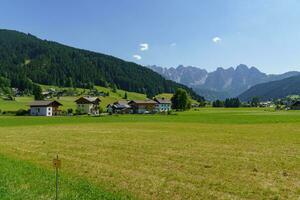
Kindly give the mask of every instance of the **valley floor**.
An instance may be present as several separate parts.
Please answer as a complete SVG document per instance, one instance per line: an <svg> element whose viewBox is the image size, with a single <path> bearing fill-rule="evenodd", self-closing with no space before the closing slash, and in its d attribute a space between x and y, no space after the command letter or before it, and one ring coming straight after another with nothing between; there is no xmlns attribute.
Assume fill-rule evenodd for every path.
<svg viewBox="0 0 300 200"><path fill-rule="evenodd" d="M53 157L58 153L63 163L61 171L62 175L62 185L61 194L64 199L96 199L101 196L105 199L131 198L142 199L298 199L300 195L300 112L294 111L287 111L275 112L271 110L246 108L240 109L222 109L204 108L197 111L191 111L168 116L153 115L134 115L95 117L0 117L0 184L0 195L8 199L20 199L22 194L23 199L47 199L54 194L54 180L51 162Z"/></svg>

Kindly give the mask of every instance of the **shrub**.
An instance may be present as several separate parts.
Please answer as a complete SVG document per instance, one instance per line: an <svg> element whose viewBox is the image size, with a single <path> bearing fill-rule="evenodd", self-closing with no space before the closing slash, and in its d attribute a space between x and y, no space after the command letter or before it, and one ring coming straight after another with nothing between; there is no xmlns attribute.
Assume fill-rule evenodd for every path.
<svg viewBox="0 0 300 200"><path fill-rule="evenodd" d="M72 108L68 108L67 111L68 116L69 115L73 114L73 109Z"/></svg>
<svg viewBox="0 0 300 200"><path fill-rule="evenodd" d="M99 114L100 114L104 112L104 110L100 105L99 110Z"/></svg>
<svg viewBox="0 0 300 200"><path fill-rule="evenodd" d="M20 109L16 112L16 116L24 116L29 114L29 111L28 110Z"/></svg>

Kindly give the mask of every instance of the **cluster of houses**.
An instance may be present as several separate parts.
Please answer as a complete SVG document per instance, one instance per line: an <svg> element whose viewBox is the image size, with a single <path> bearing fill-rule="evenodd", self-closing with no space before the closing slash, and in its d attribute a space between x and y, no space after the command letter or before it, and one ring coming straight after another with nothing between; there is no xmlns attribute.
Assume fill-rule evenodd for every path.
<svg viewBox="0 0 300 200"><path fill-rule="evenodd" d="M161 112L162 113L171 111L171 101L167 99L163 98L155 98L152 100L149 99L145 100L130 100L132 101L121 100L107 106L107 112L111 114L144 114L157 113ZM61 115L62 111L58 108L63 105L57 101L53 100L47 100L43 101L35 101L30 104L30 115L35 116L54 116ZM76 111L80 114L99 115L100 107L101 100L96 97L81 97L75 101L77 107Z"/></svg>

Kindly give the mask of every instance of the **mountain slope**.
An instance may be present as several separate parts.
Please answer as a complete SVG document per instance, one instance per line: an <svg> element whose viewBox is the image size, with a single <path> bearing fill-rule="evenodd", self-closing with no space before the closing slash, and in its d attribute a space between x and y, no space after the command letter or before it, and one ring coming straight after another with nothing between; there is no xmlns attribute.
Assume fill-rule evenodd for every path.
<svg viewBox="0 0 300 200"><path fill-rule="evenodd" d="M274 81L266 83L259 84L252 87L248 90L240 95L239 98L243 101L248 101L252 99L254 97L259 97L261 101L262 100L264 101L274 99L283 98L289 95L298 94L300 94L300 76L295 76L277 81Z"/></svg>
<svg viewBox="0 0 300 200"><path fill-rule="evenodd" d="M0 30L0 75L11 80L12 87L17 87L23 89L28 89L31 81L42 84L72 87L89 87L93 84L103 86L116 86L121 89L134 92L145 93L149 96L153 96L160 93L171 93L180 87L186 89L195 99L203 99L187 87L169 80L165 80L165 78L149 69L134 63L124 61L115 57L80 49L70 47L54 42L39 39L33 35L21 33L16 31L4 30Z"/></svg>
<svg viewBox="0 0 300 200"><path fill-rule="evenodd" d="M257 68L253 67L249 68L248 66L242 64L234 68L232 67L227 69L219 68L212 72L208 72L205 70L195 67L189 67L179 66L176 68L169 68L169 69L156 66L147 66L151 69L160 74L166 78L188 86L193 88L197 93L202 95L206 98L212 100L219 98L219 99L223 99L227 97L233 97L237 96L251 87L257 84L272 81L279 80L300 74L299 72L289 72L284 74L278 75L268 75L259 71Z"/></svg>

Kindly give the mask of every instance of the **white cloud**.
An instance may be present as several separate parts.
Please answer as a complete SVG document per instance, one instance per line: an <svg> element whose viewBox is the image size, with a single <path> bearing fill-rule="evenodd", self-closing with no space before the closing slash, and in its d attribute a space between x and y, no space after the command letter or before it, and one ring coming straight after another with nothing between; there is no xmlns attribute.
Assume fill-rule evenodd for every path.
<svg viewBox="0 0 300 200"><path fill-rule="evenodd" d="M149 44L147 43L141 43L140 45L140 49L141 51L145 51L149 50Z"/></svg>
<svg viewBox="0 0 300 200"><path fill-rule="evenodd" d="M174 43L171 43L170 46L172 47L174 47L178 44Z"/></svg>
<svg viewBox="0 0 300 200"><path fill-rule="evenodd" d="M219 37L215 37L211 40L215 43L216 43L216 44L221 42L223 40Z"/></svg>
<svg viewBox="0 0 300 200"><path fill-rule="evenodd" d="M135 58L137 60L141 60L143 58L139 55L135 54L134 56L133 54L133 58Z"/></svg>

